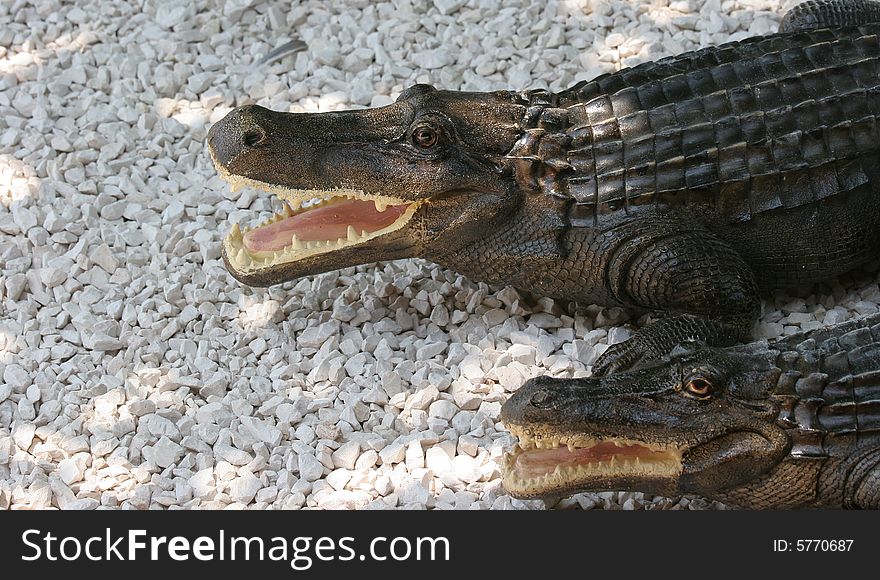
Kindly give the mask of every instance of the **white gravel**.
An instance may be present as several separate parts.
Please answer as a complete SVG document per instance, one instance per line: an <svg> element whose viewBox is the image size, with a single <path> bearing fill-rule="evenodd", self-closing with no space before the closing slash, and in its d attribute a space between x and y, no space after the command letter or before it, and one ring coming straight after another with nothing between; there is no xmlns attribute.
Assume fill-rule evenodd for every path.
<svg viewBox="0 0 880 580"><path fill-rule="evenodd" d="M256 0L61 3L55 0L0 3L0 478L0 508L397 508L476 509L543 508L543 502L512 500L501 488L498 461L510 438L497 421L502 402L528 378L541 374L583 377L607 344L624 340L634 329L622 311L585 305L574 313L547 299L530 299L510 288L485 286L420 259L362 266L261 290L244 287L230 277L218 259L221 236L232 223L270 211L271 201L248 189L235 194L216 177L204 148L206 128L236 105L254 102L279 110L313 111L386 104L413 82L431 82L447 89L564 88L581 79L653 58L775 30L782 11L772 0L642 1L421 0L273 3ZM756 335L774 337L877 311L880 297L876 267L795 298L781 295L768 302ZM720 507L697 498L650 499L636 493L580 494L557 505L617 509ZM259 69L252 65L273 48L300 36L310 48Z"/></svg>

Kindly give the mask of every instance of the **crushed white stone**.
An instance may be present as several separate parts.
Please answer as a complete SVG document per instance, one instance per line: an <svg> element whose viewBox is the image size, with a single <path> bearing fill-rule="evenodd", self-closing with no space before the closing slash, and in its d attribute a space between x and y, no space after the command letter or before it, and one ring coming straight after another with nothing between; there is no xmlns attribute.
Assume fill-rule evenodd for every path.
<svg viewBox="0 0 880 580"><path fill-rule="evenodd" d="M658 57L772 31L784 10L771 0L558 0L408 0L332 3L308 0L278 10L265 0L105 2L99 12L40 0L0 6L0 508L116 508L537 509L545 503L511 499L501 487L499 461L511 439L498 421L502 401L534 375L585 376L607 345L626 339L639 322L620 309L583 305L576 310L505 287L491 287L418 259L344 269L264 289L245 288L227 273L219 258L220 239L231 224L273 208L266 195L246 189L234 193L217 176L205 151L206 129L236 105L254 102L277 110L322 111L391 103L405 87L421 81L454 90L563 89L580 80ZM754 336L772 338L874 312L880 302L877 266L816 287L807 295L769 297ZM698 498L650 498L637 493L608 492L563 498L556 506L589 509L689 509L722 507ZM310 48L260 68L254 62L289 39L294 30Z"/></svg>

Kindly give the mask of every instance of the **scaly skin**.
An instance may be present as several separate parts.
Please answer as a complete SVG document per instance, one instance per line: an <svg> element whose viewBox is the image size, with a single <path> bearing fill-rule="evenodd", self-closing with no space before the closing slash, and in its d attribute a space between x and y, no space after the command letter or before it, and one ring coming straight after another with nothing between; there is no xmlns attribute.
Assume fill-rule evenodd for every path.
<svg viewBox="0 0 880 580"><path fill-rule="evenodd" d="M866 318L790 337L769 345L763 342L724 348L696 347L652 366L601 378L569 379L533 378L503 405L501 419L529 450L519 449L506 463L504 486L517 497L551 497L583 491L631 490L668 495L683 493L697 494L747 508L880 508L880 314ZM564 442L576 447L624 442L666 451L664 468L649 472L650 454L637 466L620 455L614 465L597 468L594 461L575 473L554 472L557 464L575 465L578 452L566 453Z"/></svg>
<svg viewBox="0 0 880 580"><path fill-rule="evenodd" d="M404 92L394 104L377 109L311 114L278 113L255 106L239 108L211 128L208 147L221 175L234 182L270 188L298 199L335 194L362 199L378 198L409 211L390 232L337 244L262 256L244 249L238 231L224 241L223 255L230 272L245 284L265 286L307 275L379 260L421 256L481 281L513 285L540 295L662 313L663 317L607 351L592 369L599 376L657 360L683 340L698 339L718 347L744 339L758 313L760 289L798 287L839 274L876 257L880 236L880 24L867 24L880 14L874 2L826 0L796 8L785 18L784 32L691 52L601 76L557 94L539 90L526 92L460 93L418 85Z"/></svg>

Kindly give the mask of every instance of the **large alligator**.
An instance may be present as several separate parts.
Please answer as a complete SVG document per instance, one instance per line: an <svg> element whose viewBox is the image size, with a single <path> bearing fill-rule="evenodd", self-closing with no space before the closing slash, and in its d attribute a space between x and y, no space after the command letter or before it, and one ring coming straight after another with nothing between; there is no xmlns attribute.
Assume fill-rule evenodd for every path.
<svg viewBox="0 0 880 580"><path fill-rule="evenodd" d="M697 494L748 508L880 508L880 314L793 336L768 345L765 341L723 348L697 347L680 351L653 365L600 378L564 379L541 377L528 381L502 407L502 420L520 442L506 458L503 485L517 497L553 497L581 491L634 490L669 496L682 493Z"/></svg>
<svg viewBox="0 0 880 580"><path fill-rule="evenodd" d="M878 4L862 0L819 0L800 5L785 15L782 32L686 53L604 75L556 94L545 91L472 93L439 90L416 84L383 108L310 114L282 113L251 105L235 109L209 130L209 151L220 175L234 185L267 189L285 202L280 213L250 231L235 225L224 240L222 254L230 273L245 284L265 286L307 275L380 260L422 256L481 281L509 284L541 295L664 313L625 342L612 346L592 368L595 375L605 374L659 359L684 339L699 339L716 346L735 344L747 335L759 310L761 289L801 286L839 274L865 262L880 248L880 30Z"/></svg>

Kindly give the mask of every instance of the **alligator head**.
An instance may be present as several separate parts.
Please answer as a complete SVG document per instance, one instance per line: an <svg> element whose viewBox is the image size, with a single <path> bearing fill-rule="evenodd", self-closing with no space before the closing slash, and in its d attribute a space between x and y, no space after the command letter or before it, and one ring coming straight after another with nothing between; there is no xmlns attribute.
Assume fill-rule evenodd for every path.
<svg viewBox="0 0 880 580"><path fill-rule="evenodd" d="M776 423L778 405L770 397L782 371L773 364L777 353L753 344L729 349L698 349L676 355L651 367L601 378L559 379L540 377L530 380L503 405L501 417L507 428L520 440L516 447L505 459L504 486L512 495L525 498L561 496L582 491L631 490L666 495L689 492L711 497L715 490L732 487L760 476L780 462L790 448L787 435Z"/></svg>
<svg viewBox="0 0 880 580"><path fill-rule="evenodd" d="M525 109L516 93L467 93L436 90L427 85L416 85L403 92L395 103L382 108L308 114L282 113L255 106L238 107L211 128L208 139L209 152L220 175L235 187L250 186L271 192L284 202L281 212L250 231L235 225L224 240L222 254L229 271L244 284L266 286L302 276L370 262L418 256L435 244L466 243L509 215L518 205L519 190L509 185L504 157L520 135L519 123Z"/></svg>

